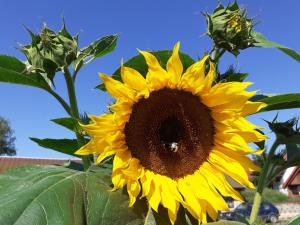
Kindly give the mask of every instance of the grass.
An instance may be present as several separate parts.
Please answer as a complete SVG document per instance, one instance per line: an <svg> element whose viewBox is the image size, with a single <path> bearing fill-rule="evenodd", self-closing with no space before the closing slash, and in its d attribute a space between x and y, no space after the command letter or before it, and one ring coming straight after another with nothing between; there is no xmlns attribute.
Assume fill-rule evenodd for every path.
<svg viewBox="0 0 300 225"><path fill-rule="evenodd" d="M270 202L270 203L274 204L279 203L296 202L300 202L300 200L290 198L286 195L276 190L266 188L263 193L262 201ZM247 190L241 192L242 196L244 197L246 201L253 203L254 196L255 194L255 190L251 190L247 189Z"/></svg>

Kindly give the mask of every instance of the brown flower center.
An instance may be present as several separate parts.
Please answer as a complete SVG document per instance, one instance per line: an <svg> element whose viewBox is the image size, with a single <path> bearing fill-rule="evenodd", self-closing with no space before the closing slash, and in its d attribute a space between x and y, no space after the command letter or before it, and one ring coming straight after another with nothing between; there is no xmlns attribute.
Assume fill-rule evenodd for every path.
<svg viewBox="0 0 300 225"><path fill-rule="evenodd" d="M214 129L213 120L210 114L210 110L200 101L199 97L195 96L188 92L166 88L158 91L152 92L148 99L142 99L133 105L131 116L125 127L126 144L135 158L139 159L142 165L147 169L159 174L174 178L179 178L189 174L193 174L208 157L209 153L213 146L214 136Z"/></svg>

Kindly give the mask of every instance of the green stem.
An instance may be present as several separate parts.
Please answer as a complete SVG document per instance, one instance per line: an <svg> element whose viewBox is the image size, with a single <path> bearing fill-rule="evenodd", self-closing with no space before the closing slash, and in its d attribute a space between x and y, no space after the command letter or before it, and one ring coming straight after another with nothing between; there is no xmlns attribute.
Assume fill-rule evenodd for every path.
<svg viewBox="0 0 300 225"><path fill-rule="evenodd" d="M218 47L214 46L211 57L212 61L216 64L218 64L219 60L221 57L226 51L225 49L219 49Z"/></svg>
<svg viewBox="0 0 300 225"><path fill-rule="evenodd" d="M71 111L71 116L76 119L79 120L80 120L79 112L77 102L75 89L74 82L70 73L70 72L66 66L63 71L63 75L64 74L67 86L69 99L70 103ZM83 156L82 158L84 169L85 170L86 170L91 166L91 162L89 156ZM85 145L85 140L83 135L77 132L76 131L76 135L78 143L80 147L84 145Z"/></svg>
<svg viewBox="0 0 300 225"><path fill-rule="evenodd" d="M260 174L258 183L257 187L253 204L250 217L250 224L252 224L256 221L259 210L260 205L261 203L263 191L266 185L267 181L267 177L271 163L271 160L274 155L275 151L279 145L279 144L276 139L271 148L266 161Z"/></svg>

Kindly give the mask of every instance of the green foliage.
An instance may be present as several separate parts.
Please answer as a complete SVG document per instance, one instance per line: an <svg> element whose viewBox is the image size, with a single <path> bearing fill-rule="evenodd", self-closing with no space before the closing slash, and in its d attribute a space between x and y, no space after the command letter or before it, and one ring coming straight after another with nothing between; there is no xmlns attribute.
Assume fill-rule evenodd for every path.
<svg viewBox="0 0 300 225"><path fill-rule="evenodd" d="M19 48L25 55L28 61L25 64L14 57L4 55L0 55L0 82L5 82L9 83L26 85L41 88L51 92L51 86L56 72L62 71L71 64L74 66L75 71L73 79L75 79L78 72L85 64L109 53L115 49L118 37L118 35L109 35L99 39L86 47L78 50L78 35L72 37L67 30L65 24L64 24L62 29L58 32L53 31L44 25L40 33L39 34L35 34L27 28L26 28L32 39L30 44L24 45ZM57 98L57 94L50 93Z"/></svg>
<svg viewBox="0 0 300 225"><path fill-rule="evenodd" d="M251 31L251 35L255 41L254 46L258 47L271 48L276 48L294 59L300 63L300 55L295 51L289 48L274 42L272 42L268 40L260 33L253 30Z"/></svg>
<svg viewBox="0 0 300 225"><path fill-rule="evenodd" d="M287 160L285 164L284 165L285 167L298 166L300 163L300 140L299 140L298 144L286 144L287 156Z"/></svg>
<svg viewBox="0 0 300 225"><path fill-rule="evenodd" d="M89 63L95 59L100 57L111 52L115 49L118 37L118 35L108 35L97 40L86 47L83 48L78 51L77 58L74 63L74 67L77 68L80 63L81 62L85 64Z"/></svg>
<svg viewBox="0 0 300 225"><path fill-rule="evenodd" d="M227 70L225 73L221 74L218 73L217 82L242 82L247 78L249 74L245 73L241 73L237 72L233 66L231 65Z"/></svg>
<svg viewBox="0 0 300 225"><path fill-rule="evenodd" d="M35 34L27 28L27 32L28 31L32 39L32 43L20 47L20 51L24 53L27 59L30 66L29 70L38 73L45 73L48 79L52 81L56 72L61 70L64 67L69 65L76 59L76 55L78 46L78 36L72 37L68 32L64 24L62 29L57 33L46 27L45 23L43 27L39 34Z"/></svg>
<svg viewBox="0 0 300 225"><path fill-rule="evenodd" d="M51 121L68 129L75 132L80 132L81 130L81 129L77 120L71 117L65 117L67 118L62 118L52 119Z"/></svg>
<svg viewBox="0 0 300 225"><path fill-rule="evenodd" d="M276 190L265 188L262 197L262 201L264 201L269 202L274 204L281 203L290 202L294 202L295 200L290 198L286 195ZM241 194L245 199L245 201L253 203L255 192L255 190L246 189L246 190L241 192Z"/></svg>
<svg viewBox="0 0 300 225"><path fill-rule="evenodd" d="M83 161L85 172L64 167L58 166L29 166L16 169L0 176L0 224L42 224L77 224L96 225L100 224L111 225L115 224L148 225L170 225L167 210L160 206L158 213L154 212L148 205L145 199L138 199L134 207L128 208L128 196L125 190L111 191L111 168L106 165L87 170L90 165L89 156L85 156ZM96 59L113 51L116 46L118 35L108 35L93 42L84 48L78 49L78 35L71 36L64 23L62 29L56 32L44 26L38 35L26 28L32 38L31 43L20 47L28 61L24 63L13 57L0 55L0 82L26 85L44 89L54 96L62 105L71 117L54 119L51 121L73 131L78 139L47 139L30 138L34 142L43 147L74 156L74 152L87 142L78 122L88 123L84 116L80 118L74 84L77 74L81 68ZM261 34L253 30L253 20L247 17L245 11L240 9L235 1L226 7L220 4L216 8L212 14L205 14L208 27L207 35L214 40L213 57L216 66L223 53L227 51L237 56L241 50L251 47L257 47L276 48L300 62L300 57L297 52L284 46L269 41ZM270 127L276 133L279 144L286 144L288 158L285 162L280 155L264 155L260 162L268 162L265 178L270 179L279 172L288 167L300 163L299 131L287 122L278 124L272 123ZM300 93L273 95L256 95L251 101L260 101L269 104L262 111L296 108L300 108ZM0 151L6 150L6 154L14 154L13 138L10 128L2 122L0 117ZM68 95L70 103L68 105L52 88L53 81L58 71L63 73L67 83ZM146 77L148 67L142 55L137 55L126 62L124 65L135 69ZM243 81L249 74L236 72L230 68L226 73L218 75L218 82ZM175 225L193 225L199 223L181 207ZM274 203L287 201L288 197L272 190L266 190L263 199ZM164 69L172 51L166 50L153 52ZM192 58L183 53L179 54L185 70L195 62ZM210 225L243 225L238 222L220 221ZM242 193L248 201L253 201L254 192L247 192ZM113 78L122 81L119 67L113 74ZM265 142L256 143L260 148L264 148ZM6 144L10 149L3 147L2 139L6 140ZM300 218L296 218L290 225L295 225ZM281 134L281 125L285 126L283 130L288 133ZM104 84L96 87L105 91ZM71 64L73 68L72 75L69 69ZM278 145L274 146L275 151Z"/></svg>
<svg viewBox="0 0 300 225"><path fill-rule="evenodd" d="M251 101L257 101L266 103L268 106L264 108L259 112L262 112L276 110L287 109L296 108L300 108L300 93L291 93L293 94L289 94L269 95L257 95L252 98Z"/></svg>
<svg viewBox="0 0 300 225"><path fill-rule="evenodd" d="M293 118L286 121L282 122L277 121L277 119L278 115L271 121L266 121L271 131L275 133L277 137L277 141L282 144L293 143L297 144L300 143L300 130L297 126L298 124L298 120L297 118ZM298 137L298 141L297 139Z"/></svg>
<svg viewBox="0 0 300 225"><path fill-rule="evenodd" d="M135 56L126 62L125 61L124 66L132 68L136 70L141 73L145 78L148 70L148 67L144 58L140 53L139 55ZM170 50L160 50L162 51L151 52L158 60L160 64L163 68L166 68L167 62L173 52ZM191 65L195 62L189 55L180 52L179 54L181 61L183 65L184 71ZM117 80L122 81L120 72L120 68L119 68L114 72L112 77ZM99 84L96 88L104 91L106 90L104 84Z"/></svg>
<svg viewBox="0 0 300 225"><path fill-rule="evenodd" d="M14 143L15 140L14 133L10 126L9 122L5 119L1 117L0 118L0 155L5 155L12 156L16 154L16 151Z"/></svg>
<svg viewBox="0 0 300 225"><path fill-rule="evenodd" d="M19 84L31 86L40 88L45 89L47 89L49 85L43 77L42 75L35 73L30 73L30 72L26 70L26 65L14 57L4 55L0 55L0 82L5 82L15 84Z"/></svg>
<svg viewBox="0 0 300 225"><path fill-rule="evenodd" d="M299 225L300 223L300 215L297 216L287 223L286 225Z"/></svg>
<svg viewBox="0 0 300 225"><path fill-rule="evenodd" d="M45 225L43 224L80 225L97 225L101 224L110 225L120 224L143 225L171 225L166 210L160 208L158 214L149 208L144 198L137 201L132 208L128 207L129 202L127 193L123 190L111 191L111 172L110 168L104 167L100 168L96 167L84 172L74 170L60 166L43 166L33 166L20 167L0 175L0 224ZM196 223L186 219L185 211L181 208L175 225L191 225ZM220 221L211 225L242 225L241 223Z"/></svg>
<svg viewBox="0 0 300 225"><path fill-rule="evenodd" d="M252 19L247 17L245 10L241 10L238 5L236 1L234 3L226 7L221 4L219 4L212 14L205 13L207 25L207 35L213 39L215 47L224 49L233 54L238 55L240 50L242 50L251 47L254 41L250 34L254 25Z"/></svg>
<svg viewBox="0 0 300 225"><path fill-rule="evenodd" d="M40 139L31 137L30 139L38 144L39 146L50 149L66 154L78 157L78 156L74 154L80 147L77 140L75 139L52 139L48 138L44 139Z"/></svg>

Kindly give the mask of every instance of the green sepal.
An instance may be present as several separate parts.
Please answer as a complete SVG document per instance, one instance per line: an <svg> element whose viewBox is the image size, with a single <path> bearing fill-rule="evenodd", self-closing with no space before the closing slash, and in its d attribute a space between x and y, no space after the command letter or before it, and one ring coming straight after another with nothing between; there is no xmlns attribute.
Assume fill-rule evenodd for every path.
<svg viewBox="0 0 300 225"><path fill-rule="evenodd" d="M257 147L262 150L263 149L265 148L265 140L258 142L254 142L254 145L255 143ZM258 129L255 129L256 131L264 135L264 132Z"/></svg>
<svg viewBox="0 0 300 225"><path fill-rule="evenodd" d="M300 138L300 136L298 140L299 140L298 144L290 144L292 143L286 144L287 159L287 161L286 163L290 166L288 167L299 165L300 161Z"/></svg>
<svg viewBox="0 0 300 225"><path fill-rule="evenodd" d="M35 34L27 28L26 29L29 33L32 39L31 43L26 45L20 46L19 50L24 53L27 59L30 66L30 70L39 73L45 73L52 83L56 72L61 71L65 67L69 66L76 58L77 52L78 47L77 38L70 35L66 29L65 23L63 23L63 28L59 32L55 32L48 28L44 25L40 33L39 34Z"/></svg>
<svg viewBox="0 0 300 225"><path fill-rule="evenodd" d="M249 74L247 73L242 73L236 72L235 68L232 66L230 66L225 73L221 74L219 74L217 78L217 82L242 82L247 78Z"/></svg>

